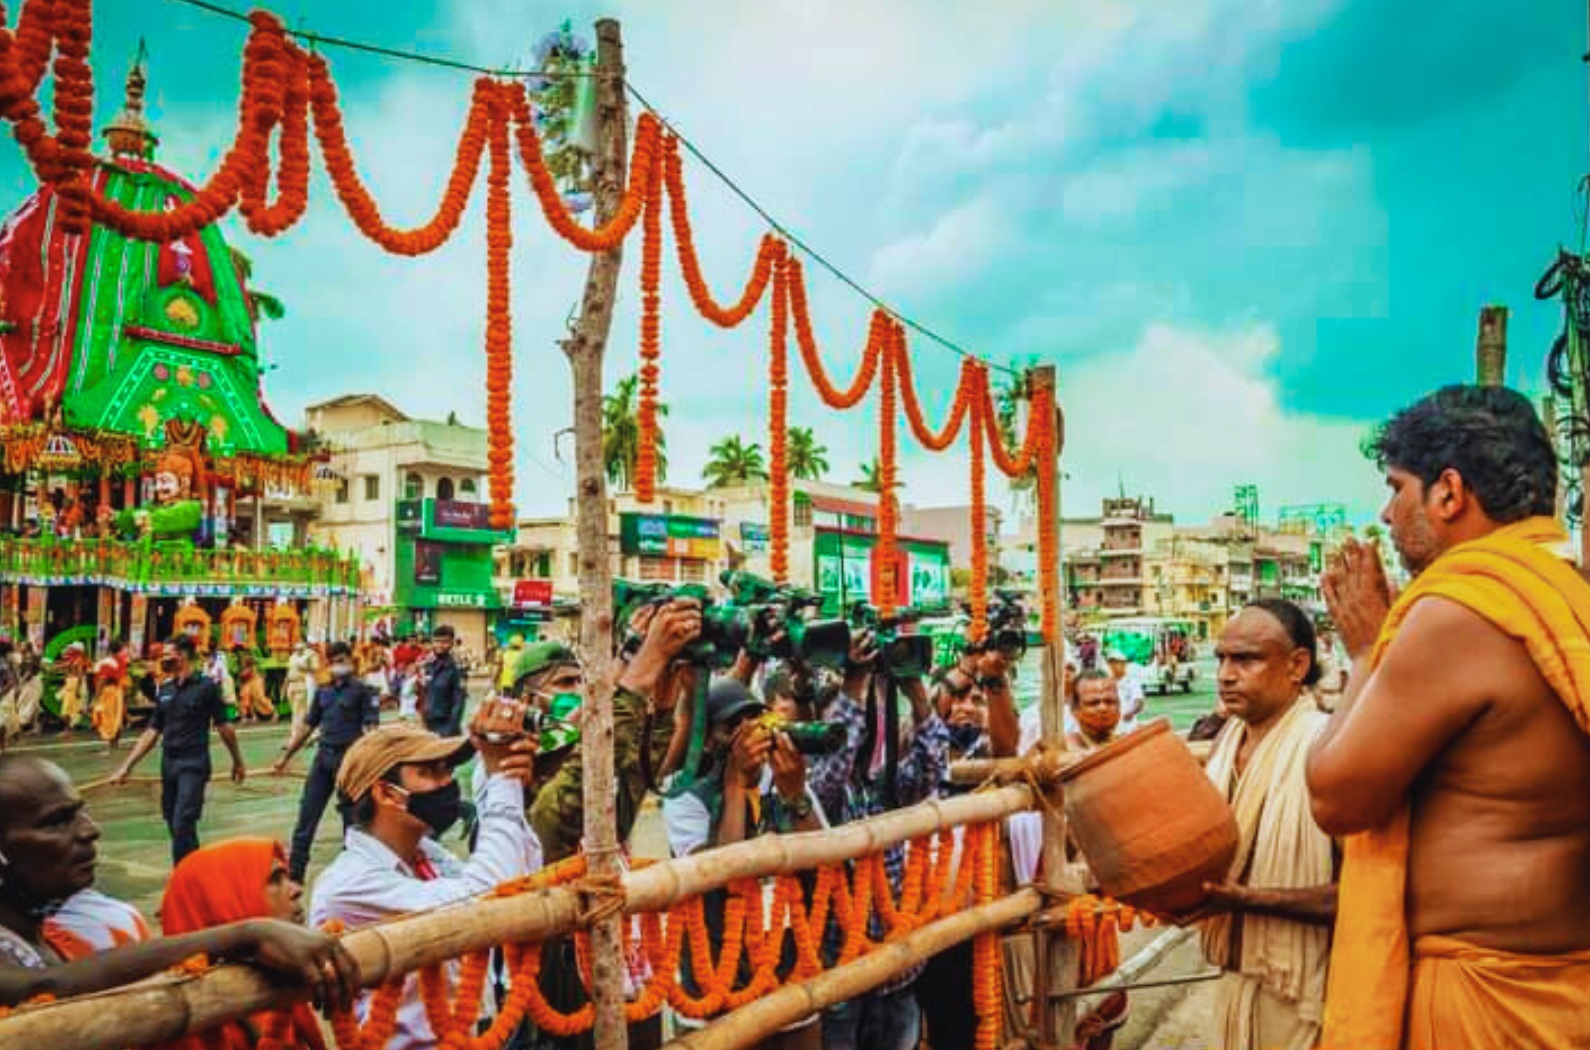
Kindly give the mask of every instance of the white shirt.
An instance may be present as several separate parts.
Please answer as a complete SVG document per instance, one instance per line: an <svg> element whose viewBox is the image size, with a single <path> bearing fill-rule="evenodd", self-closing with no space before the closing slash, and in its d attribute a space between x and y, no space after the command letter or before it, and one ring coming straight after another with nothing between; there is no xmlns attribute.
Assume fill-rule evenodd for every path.
<svg viewBox="0 0 1590 1050"><path fill-rule="evenodd" d="M351 929L400 915L451 904L491 890L499 884L534 872L542 867L542 849L525 818L523 788L517 780L493 774L482 792L476 850L464 863L430 838L422 839L420 849L439 876L432 880L418 879L407 860L398 857L384 843L358 828L349 828L343 851L315 882L310 909L310 924L314 929L335 918ZM421 1001L417 973L407 977L390 1050L418 1050L437 1046ZM366 991L358 1005L359 1017L365 1017L371 995ZM457 963L448 963L449 980L457 980Z"/></svg>
<svg viewBox="0 0 1590 1050"><path fill-rule="evenodd" d="M1122 719L1119 731L1123 733L1131 731L1136 728L1136 719L1144 707L1146 696L1143 685L1130 668L1127 674L1116 681Z"/></svg>

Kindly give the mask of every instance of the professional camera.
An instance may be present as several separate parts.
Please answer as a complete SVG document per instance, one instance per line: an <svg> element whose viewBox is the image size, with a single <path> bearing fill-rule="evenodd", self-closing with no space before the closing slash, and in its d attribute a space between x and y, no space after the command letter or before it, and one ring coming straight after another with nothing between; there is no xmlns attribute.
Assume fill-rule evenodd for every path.
<svg viewBox="0 0 1590 1050"><path fill-rule="evenodd" d="M775 713L769 711L758 719L758 723L770 731L785 734L799 753L808 756L832 755L844 748L847 738L847 730L843 724L817 721L809 722L790 721Z"/></svg>
<svg viewBox="0 0 1590 1050"><path fill-rule="evenodd" d="M924 677L931 671L934 660L934 642L930 636L904 630L920 619L921 613L911 607L898 609L885 618L877 608L864 602L856 602L850 608L850 621L853 629L871 631L876 653L869 666L873 670L895 678Z"/></svg>
<svg viewBox="0 0 1590 1050"><path fill-rule="evenodd" d="M725 572L720 579L730 593L730 601L714 603L704 586L691 584L678 586L614 581L615 607L625 616L643 604L661 605L683 597L701 603L702 625L701 634L680 654L683 659L705 667L722 669L732 666L741 650L759 658L773 657L833 668L841 667L849 649L849 626L842 620L815 620L810 615L822 604L819 596L793 588L782 587L746 572ZM637 651L644 637L627 628L622 650L628 656Z"/></svg>
<svg viewBox="0 0 1590 1050"><path fill-rule="evenodd" d="M726 572L720 576L722 584L731 593L734 606L745 613L750 621L745 650L755 657L791 660L809 667L841 668L848 654L850 639L849 625L842 619L814 619L823 602L820 594L779 584L743 571Z"/></svg>
<svg viewBox="0 0 1590 1050"><path fill-rule="evenodd" d="M1012 663L1019 662L1027 650L1027 612L1017 592L996 588L987 610L987 633L982 641L977 643L967 642L964 650L971 653L997 651ZM969 616L970 606L962 606Z"/></svg>

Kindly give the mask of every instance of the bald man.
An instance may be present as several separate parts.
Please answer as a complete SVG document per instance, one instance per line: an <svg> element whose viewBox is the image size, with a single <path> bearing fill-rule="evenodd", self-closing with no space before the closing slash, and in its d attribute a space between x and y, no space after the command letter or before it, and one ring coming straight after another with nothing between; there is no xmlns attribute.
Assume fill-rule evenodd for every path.
<svg viewBox="0 0 1590 1050"><path fill-rule="evenodd" d="M271 920L232 924L180 937L155 939L71 960L64 959L48 941L44 916L93 886L100 830L67 775L55 764L29 755L0 755L0 1005L8 1007L45 993L62 998L118 987L167 970L196 954L254 963L284 981L302 981L312 989L316 1003L336 1010L350 1007L360 982L357 965L336 942L317 932Z"/></svg>

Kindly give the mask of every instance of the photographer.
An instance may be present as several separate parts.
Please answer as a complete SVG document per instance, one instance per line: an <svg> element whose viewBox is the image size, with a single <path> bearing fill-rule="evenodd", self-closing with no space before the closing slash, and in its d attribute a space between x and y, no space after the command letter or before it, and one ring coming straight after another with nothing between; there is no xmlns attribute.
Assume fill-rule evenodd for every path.
<svg viewBox="0 0 1590 1050"><path fill-rule="evenodd" d="M637 651L621 668L613 698L614 744L618 833L621 842L628 839L651 781L663 776L679 748L674 745L689 729L689 718L676 719L677 700L689 683L688 673L673 666L679 653L701 633L701 611L698 602L678 598L666 604L644 606L629 616L630 631L644 636ZM529 816L549 864L578 852L583 834L583 751L577 744L553 775L535 791L529 807ZM570 692L567 660L556 659L517 677L514 695L533 696L556 681L559 693ZM558 645L557 649L572 659L572 653Z"/></svg>
<svg viewBox="0 0 1590 1050"><path fill-rule="evenodd" d="M891 649L902 639L881 646L875 630L855 632L842 686L821 713L824 720L846 725L849 744L842 767L834 756L815 765L811 783L835 824L873 816L894 808L908 807L931 798L946 775L952 743L951 734L920 677L890 672ZM915 1050L920 1032L920 1015L912 987L921 968L913 968L862 998L830 1008L823 1015L823 1042L826 1050L851 1050L863 1044L871 1050ZM883 699L889 679L910 702L910 710L895 727L887 725L887 706ZM898 893L904 874L904 851L897 846L885 852L885 865L892 887ZM897 734L897 759L893 774L894 798L886 799L888 732ZM832 922L824 936L824 958L830 961L838 955L840 932Z"/></svg>
<svg viewBox="0 0 1590 1050"><path fill-rule="evenodd" d="M663 809L672 854L678 858L706 848L742 841L762 834L820 830L828 825L806 779L806 761L788 735L766 725L767 708L734 676L714 680L707 696L708 737L701 765L685 787L664 800ZM762 1050L815 1050L822 1045L821 1028L811 1018L758 1042ZM721 948L724 935L723 913L727 895L719 890L705 897L707 929L715 950ZM692 988L690 964L682 964L681 979Z"/></svg>

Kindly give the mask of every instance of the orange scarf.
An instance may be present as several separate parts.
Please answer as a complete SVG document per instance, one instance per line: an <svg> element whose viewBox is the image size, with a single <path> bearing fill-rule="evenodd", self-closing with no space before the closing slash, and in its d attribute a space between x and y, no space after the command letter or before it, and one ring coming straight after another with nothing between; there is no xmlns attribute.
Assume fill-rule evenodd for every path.
<svg viewBox="0 0 1590 1050"><path fill-rule="evenodd" d="M1538 671L1573 714L1583 730L1590 735L1590 585L1560 553L1568 538L1556 521L1537 516L1504 527L1480 539L1452 548L1423 571L1393 605L1370 656L1371 668L1377 666L1414 605L1427 596L1457 602L1524 644ZM1406 806L1388 825L1346 838L1327 994L1323 1047L1342 1050L1397 1050L1401 1048L1410 969L1404 897L1408 857L1409 815Z"/></svg>
<svg viewBox="0 0 1590 1050"><path fill-rule="evenodd" d="M186 856L173 872L163 898L160 915L164 935L175 936L230 923L268 917L264 892L274 864L286 865L287 858L281 843L262 838L239 838L202 848ZM235 1022L168 1044L167 1050L253 1050L254 1044L244 1026ZM327 1050L317 1021L307 1003L293 1006L293 1024L287 1045L312 1050ZM251 1019L257 1034L261 1030L267 1015L258 1013Z"/></svg>

